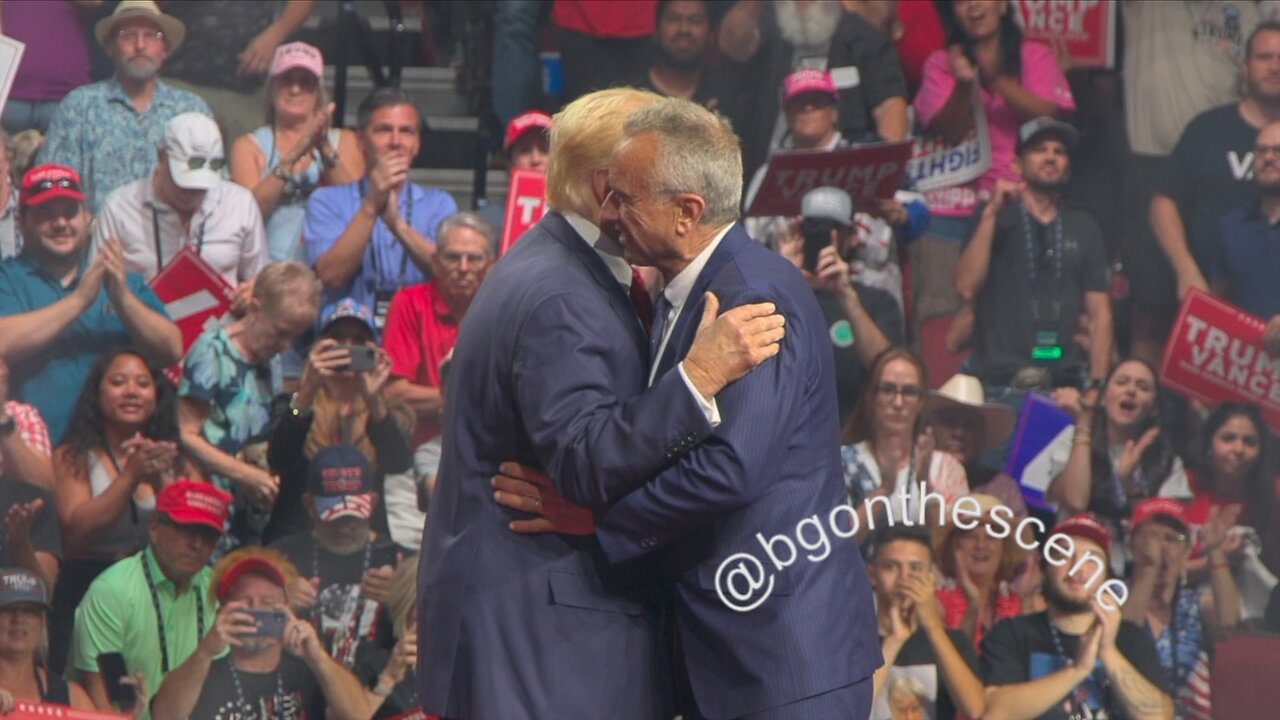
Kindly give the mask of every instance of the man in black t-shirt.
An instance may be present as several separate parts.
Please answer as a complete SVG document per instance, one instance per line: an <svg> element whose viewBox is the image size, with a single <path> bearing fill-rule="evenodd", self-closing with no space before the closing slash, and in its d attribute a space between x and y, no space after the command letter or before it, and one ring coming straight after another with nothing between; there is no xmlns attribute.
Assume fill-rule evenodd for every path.
<svg viewBox="0 0 1280 720"><path fill-rule="evenodd" d="M287 588L295 570L279 552L258 547L246 547L229 554L214 567L210 586L220 605L213 627L201 640L196 650L164 679L151 703L152 720L322 720L331 709L333 717L368 718L374 713L369 695L358 678L327 655L313 627L289 613Z"/></svg>
<svg viewBox="0 0 1280 720"><path fill-rule="evenodd" d="M983 708L983 687L974 670L976 664L970 640L962 632L946 630L940 606L934 595L933 555L929 535L920 529L907 526L890 526L881 529L873 539L874 546L868 570L876 598L877 615L885 664L874 675L874 698L871 720L889 720L924 704L934 706L925 716L938 720L951 720L959 716L981 717Z"/></svg>
<svg viewBox="0 0 1280 720"><path fill-rule="evenodd" d="M1017 163L1023 182L998 181L989 203L976 211L967 242L955 270L956 293L974 308L972 373L982 380L990 399L997 400L1019 370L1032 365L1048 368L1057 386L1078 386L1085 368L1091 381L1100 387L1108 373L1112 346L1112 319L1109 292L1109 271L1104 242L1098 224L1087 212L1061 205L1061 192L1070 177L1070 154L1079 136L1070 125L1042 116L1020 127ZM1074 338L1082 311L1087 317L1089 353L1086 357Z"/></svg>
<svg viewBox="0 0 1280 720"><path fill-rule="evenodd" d="M361 640L367 640L379 647L390 648L395 644L391 624L384 607L398 553L393 543L373 537L368 522L378 501L368 461L361 452L349 444L322 448L312 459L308 472L308 490L302 501L315 520L313 531L288 536L273 545L297 567L301 576L290 590L292 609L311 620L330 655L349 669L354 666L356 649Z"/></svg>
<svg viewBox="0 0 1280 720"><path fill-rule="evenodd" d="M1280 23L1270 21L1259 23L1246 42L1243 70L1246 91L1240 101L1205 111L1189 122L1158 178L1149 208L1150 226L1164 257L1154 256L1147 247L1125 248L1126 267L1132 282L1134 353L1151 363L1157 362L1178 304L1192 287L1208 291L1207 281L1216 253L1219 220L1230 210L1248 205L1258 197L1252 171L1254 143L1259 129L1268 121L1280 119L1280 78L1273 69L1280 52Z"/></svg>
<svg viewBox="0 0 1280 720"><path fill-rule="evenodd" d="M1059 565L1067 551L1055 552L1052 541L1041 557L1047 611L1000 621L982 643L981 674L987 686L986 707L988 715L1019 720L1085 720L1095 718L1173 718L1173 705L1167 689L1167 678L1151 640L1142 628L1121 619L1120 609L1113 604L1110 610L1095 594L1105 578L1109 561L1110 537L1107 529L1090 515L1081 513L1058 524L1050 535L1065 535L1073 542L1072 553Z"/></svg>
<svg viewBox="0 0 1280 720"><path fill-rule="evenodd" d="M663 0L656 5L657 16L653 38L654 62L640 71L631 84L668 97L684 97L733 119L736 115L740 92L733 75L708 62L714 26L705 0Z"/></svg>
<svg viewBox="0 0 1280 720"><path fill-rule="evenodd" d="M37 574L47 586L52 586L57 579L61 553L60 535L56 511L51 492L13 478L0 476L0 545L0 567L21 567Z"/></svg>

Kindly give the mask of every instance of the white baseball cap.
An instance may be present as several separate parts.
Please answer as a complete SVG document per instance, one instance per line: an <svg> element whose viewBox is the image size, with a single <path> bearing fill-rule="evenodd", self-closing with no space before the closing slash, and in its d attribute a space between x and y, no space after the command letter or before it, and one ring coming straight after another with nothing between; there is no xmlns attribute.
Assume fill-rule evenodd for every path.
<svg viewBox="0 0 1280 720"><path fill-rule="evenodd" d="M213 119L201 113L187 112L175 116L166 123L163 144L167 152L169 170L175 183L181 188L207 190L223 180L220 171L227 164L220 131Z"/></svg>
<svg viewBox="0 0 1280 720"><path fill-rule="evenodd" d="M843 190L833 187L820 187L806 193L802 198L801 207L801 214L804 218L821 219L827 219L848 227L853 225L853 205L849 194Z"/></svg>

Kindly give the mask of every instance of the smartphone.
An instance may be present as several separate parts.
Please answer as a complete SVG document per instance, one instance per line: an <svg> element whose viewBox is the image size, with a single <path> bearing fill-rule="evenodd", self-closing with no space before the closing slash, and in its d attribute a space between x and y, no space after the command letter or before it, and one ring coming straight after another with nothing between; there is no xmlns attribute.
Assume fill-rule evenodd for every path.
<svg viewBox="0 0 1280 720"><path fill-rule="evenodd" d="M376 367L377 353L376 348L362 345L351 345L347 347L351 360L346 370L352 372L370 372Z"/></svg>
<svg viewBox="0 0 1280 720"><path fill-rule="evenodd" d="M253 617L257 625L257 632L251 637L267 637L282 638L288 621L288 614L283 609L251 609L245 611Z"/></svg>
<svg viewBox="0 0 1280 720"><path fill-rule="evenodd" d="M808 220L801 222L801 231L804 237L804 244L803 269L809 272L816 272L818 257L822 250L832 244L830 233L832 225Z"/></svg>
<svg viewBox="0 0 1280 720"><path fill-rule="evenodd" d="M122 710L128 710L134 707L137 702L136 686L120 682L129 676L122 653L115 652L98 654L97 660L102 678L110 701Z"/></svg>

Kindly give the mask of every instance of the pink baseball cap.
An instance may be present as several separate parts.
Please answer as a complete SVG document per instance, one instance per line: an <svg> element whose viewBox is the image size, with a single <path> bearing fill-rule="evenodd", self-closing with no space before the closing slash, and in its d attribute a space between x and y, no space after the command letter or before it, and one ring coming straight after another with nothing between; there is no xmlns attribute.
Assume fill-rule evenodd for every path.
<svg viewBox="0 0 1280 720"><path fill-rule="evenodd" d="M303 68L318 78L323 78L323 57L318 48L303 42L291 42L278 47L276 51L269 69L269 77L275 77L294 68Z"/></svg>
<svg viewBox="0 0 1280 720"><path fill-rule="evenodd" d="M784 104L799 95L809 93L819 93L828 95L838 101L839 95L832 76L830 72L813 68L801 68L788 75L784 81Z"/></svg>
<svg viewBox="0 0 1280 720"><path fill-rule="evenodd" d="M552 126L552 117L543 112L534 110L524 113L512 119L507 125L503 147L503 151L507 152L521 136L528 132L536 130L546 134Z"/></svg>

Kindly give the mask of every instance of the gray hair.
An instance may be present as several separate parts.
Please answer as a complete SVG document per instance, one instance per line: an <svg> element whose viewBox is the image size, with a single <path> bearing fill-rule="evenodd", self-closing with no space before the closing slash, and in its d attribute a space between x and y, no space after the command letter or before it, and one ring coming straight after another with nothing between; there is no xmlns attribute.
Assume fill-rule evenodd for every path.
<svg viewBox="0 0 1280 720"><path fill-rule="evenodd" d="M438 248L442 250L448 233L457 228L464 228L469 229L484 237L486 253L491 255L496 236L493 226L476 212L468 211L459 211L443 219L437 226L435 237Z"/></svg>
<svg viewBox="0 0 1280 720"><path fill-rule="evenodd" d="M648 133L654 134L658 141L658 150L653 169L653 190L672 196L682 193L691 193L702 197L707 205L700 222L705 225L724 225L738 220L742 189L742 161L739 141L727 119L693 102L677 98L665 98L634 111L625 121L624 138L631 138Z"/></svg>

